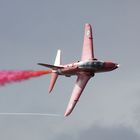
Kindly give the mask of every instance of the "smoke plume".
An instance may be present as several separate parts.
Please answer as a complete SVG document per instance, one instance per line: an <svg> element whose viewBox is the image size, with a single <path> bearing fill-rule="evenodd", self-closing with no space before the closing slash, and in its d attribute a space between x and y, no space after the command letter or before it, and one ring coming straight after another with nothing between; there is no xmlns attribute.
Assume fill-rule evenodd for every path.
<svg viewBox="0 0 140 140"><path fill-rule="evenodd" d="M9 83L18 82L25 80L27 80L34 77L38 77L46 74L50 74L51 72L51 70L39 70L41 71L37 70L39 71L29 70L25 70L23 71L0 71L0 86L2 86Z"/></svg>

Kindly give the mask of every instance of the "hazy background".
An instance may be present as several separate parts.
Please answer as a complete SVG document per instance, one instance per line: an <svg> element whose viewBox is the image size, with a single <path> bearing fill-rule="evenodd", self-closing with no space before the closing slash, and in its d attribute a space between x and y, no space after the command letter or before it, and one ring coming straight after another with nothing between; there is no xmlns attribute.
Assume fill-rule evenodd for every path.
<svg viewBox="0 0 140 140"><path fill-rule="evenodd" d="M73 140L89 140L93 139L102 140L136 140L140 139L140 70L139 54L140 52L140 1L138 0L89 0L4 0L0 0L0 69L5 70L46 69L35 64L39 62L44 62L53 64L57 49L62 49L62 62L67 63L80 60L83 41L84 27L85 23L90 23L93 27L94 44L95 56L102 60L111 60L120 64L120 68L110 73L97 74L89 83L81 96L80 101L71 115L67 118L61 117L33 116L0 116L0 139L5 140ZM48 86L50 78L48 75L20 83L0 87L0 112L27 112L54 113L63 115L67 106L74 84L76 77L69 78L59 77L54 90L51 95L48 95Z"/></svg>

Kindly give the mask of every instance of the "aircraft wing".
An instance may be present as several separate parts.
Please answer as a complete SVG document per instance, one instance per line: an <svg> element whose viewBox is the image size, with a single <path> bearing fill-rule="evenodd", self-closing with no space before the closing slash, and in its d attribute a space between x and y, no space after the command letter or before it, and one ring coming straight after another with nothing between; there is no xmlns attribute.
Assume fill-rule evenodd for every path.
<svg viewBox="0 0 140 140"><path fill-rule="evenodd" d="M88 80L92 77L84 74L79 74L77 78L77 80L75 86L73 90L72 95L71 97L68 105L64 116L67 116L71 113L80 97L82 93L82 92L84 89L88 81Z"/></svg>
<svg viewBox="0 0 140 140"><path fill-rule="evenodd" d="M89 60L94 59L94 55L93 44L92 29L91 25L89 24L85 24L85 29L84 40L82 54L81 60Z"/></svg>

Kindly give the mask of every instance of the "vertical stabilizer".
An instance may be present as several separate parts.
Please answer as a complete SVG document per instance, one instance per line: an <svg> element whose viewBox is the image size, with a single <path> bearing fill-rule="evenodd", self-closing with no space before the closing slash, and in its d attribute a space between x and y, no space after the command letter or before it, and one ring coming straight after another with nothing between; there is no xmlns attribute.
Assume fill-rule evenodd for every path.
<svg viewBox="0 0 140 140"><path fill-rule="evenodd" d="M58 74L54 72L54 73L51 74L51 78L49 88L49 94L51 92L53 88L58 77ZM58 50L57 53L54 64L55 66L59 66L61 63L61 50Z"/></svg>
<svg viewBox="0 0 140 140"><path fill-rule="evenodd" d="M57 66L59 66L61 63L61 50L57 50L57 55L56 56L54 65Z"/></svg>

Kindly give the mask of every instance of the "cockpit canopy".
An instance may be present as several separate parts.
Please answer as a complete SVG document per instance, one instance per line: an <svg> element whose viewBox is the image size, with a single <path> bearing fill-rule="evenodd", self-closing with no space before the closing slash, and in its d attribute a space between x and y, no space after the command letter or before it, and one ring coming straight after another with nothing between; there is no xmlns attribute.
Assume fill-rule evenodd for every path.
<svg viewBox="0 0 140 140"><path fill-rule="evenodd" d="M79 67L82 68L102 68L104 63L105 62L94 60L95 61L91 60L93 61L87 61L79 62Z"/></svg>

